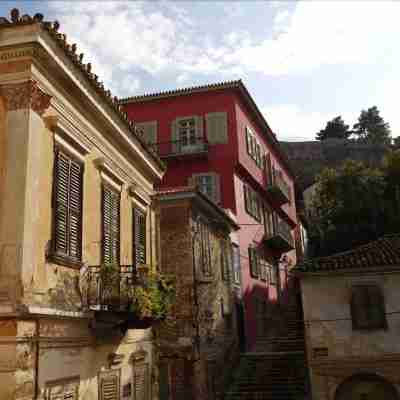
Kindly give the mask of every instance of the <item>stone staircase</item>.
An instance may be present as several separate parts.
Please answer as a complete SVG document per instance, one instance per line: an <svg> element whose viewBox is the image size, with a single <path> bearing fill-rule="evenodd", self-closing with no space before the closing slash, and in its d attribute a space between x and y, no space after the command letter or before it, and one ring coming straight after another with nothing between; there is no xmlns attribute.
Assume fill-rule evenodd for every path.
<svg viewBox="0 0 400 400"><path fill-rule="evenodd" d="M306 396L307 369L305 357L304 329L302 320L297 319L299 314L296 309L290 309L285 313L286 327L282 334L271 337L260 337L257 342L252 352L242 353L240 357L240 364L233 374L231 384L225 392L223 400L304 400Z"/></svg>

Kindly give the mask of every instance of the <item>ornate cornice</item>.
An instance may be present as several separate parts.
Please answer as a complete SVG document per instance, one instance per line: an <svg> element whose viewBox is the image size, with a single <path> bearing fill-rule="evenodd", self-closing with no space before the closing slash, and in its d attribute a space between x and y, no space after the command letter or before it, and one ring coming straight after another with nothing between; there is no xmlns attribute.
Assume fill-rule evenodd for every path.
<svg viewBox="0 0 400 400"><path fill-rule="evenodd" d="M47 109L50 105L51 98L52 96L45 93L38 87L37 82L31 80L19 83L0 86L0 94L6 101L8 111L11 111L30 108L41 116Z"/></svg>

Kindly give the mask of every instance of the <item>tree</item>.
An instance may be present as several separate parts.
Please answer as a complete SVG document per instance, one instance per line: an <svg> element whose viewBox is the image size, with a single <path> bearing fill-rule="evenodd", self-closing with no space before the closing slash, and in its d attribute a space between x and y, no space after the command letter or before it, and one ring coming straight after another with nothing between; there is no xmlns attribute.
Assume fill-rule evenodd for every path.
<svg viewBox="0 0 400 400"><path fill-rule="evenodd" d="M376 239L388 233L397 233L400 229L400 151L394 151L388 153L381 168L375 169L367 167L362 163L348 160L338 169L326 169L319 175L309 217L309 232L310 242L309 255L314 256L323 256L347 250Z"/></svg>
<svg viewBox="0 0 400 400"><path fill-rule="evenodd" d="M363 143L380 144L391 145L391 133L389 124L385 122L379 114L378 107L374 106L366 110L362 110L357 123L353 127L353 133L357 138L358 141Z"/></svg>
<svg viewBox="0 0 400 400"><path fill-rule="evenodd" d="M400 136L397 137L393 139L393 144L395 148L400 149Z"/></svg>
<svg viewBox="0 0 400 400"><path fill-rule="evenodd" d="M316 140L324 140L333 138L342 139L347 139L351 135L351 131L349 131L349 125L345 124L341 116L339 116L327 122L325 129L321 130L317 133Z"/></svg>

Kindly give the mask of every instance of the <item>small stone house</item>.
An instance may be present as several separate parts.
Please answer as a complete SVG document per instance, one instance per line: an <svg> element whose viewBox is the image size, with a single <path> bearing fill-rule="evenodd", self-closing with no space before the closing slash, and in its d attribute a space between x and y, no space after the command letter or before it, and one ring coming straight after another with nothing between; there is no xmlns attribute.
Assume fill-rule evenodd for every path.
<svg viewBox="0 0 400 400"><path fill-rule="evenodd" d="M296 275L300 278L304 313L307 353L312 387L313 399L324 400L356 400L380 399L391 400L400 399L400 235L391 235L349 251L322 258L312 259L294 268Z"/></svg>
<svg viewBox="0 0 400 400"><path fill-rule="evenodd" d="M79 400L158 399L157 378L157 354L153 345L152 325L123 308L122 284L139 284L138 271L154 270L159 265L157 243L158 222L151 200L154 184L160 180L164 172L164 165L146 146L136 134L133 124L128 122L117 103L92 71L91 63L84 64L75 44L68 43L64 34L59 33L59 24L44 21L42 14L20 16L18 9L12 9L10 19L0 18L0 400L7 400ZM104 279L104 265L117 267L113 280Z"/></svg>
<svg viewBox="0 0 400 400"><path fill-rule="evenodd" d="M233 294L232 251L232 242L238 239L233 232L239 228L231 216L196 188L191 186L161 190L155 196L160 214L160 233L162 272L175 278L176 290L176 304L174 310L157 332L160 343L160 400L185 399L214 399L217 393L221 392L227 377L238 354L238 346Z"/></svg>

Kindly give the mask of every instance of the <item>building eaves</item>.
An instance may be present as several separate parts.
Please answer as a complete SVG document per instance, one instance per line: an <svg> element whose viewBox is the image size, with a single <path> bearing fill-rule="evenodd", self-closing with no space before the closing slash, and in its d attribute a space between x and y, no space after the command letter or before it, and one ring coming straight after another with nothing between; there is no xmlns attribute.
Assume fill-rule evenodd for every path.
<svg viewBox="0 0 400 400"><path fill-rule="evenodd" d="M134 122L130 121L119 102L117 96L112 96L111 91L105 88L103 82L99 81L99 77L92 72L92 67L91 63L83 63L84 53L77 54L77 44L68 44L66 35L59 32L60 25L58 21L44 21L44 14L36 13L33 17L27 14L20 16L20 12L17 8L13 8L10 13L11 21L4 17L0 17L0 29L5 28L10 28L20 26L38 24L44 30L48 32L50 36L58 46L72 62L89 83L101 97L113 110L128 129L133 136L137 139L141 146L157 164L162 170L166 170L166 165L150 147L146 143L137 131Z"/></svg>
<svg viewBox="0 0 400 400"><path fill-rule="evenodd" d="M245 102L254 113L260 124L265 130L265 136L267 140L272 146L290 174L295 178L294 172L285 153L282 149L277 139L275 134L269 126L265 118L250 94L246 87L241 80L231 80L233 81L228 81L197 86L160 92L144 94L120 99L119 101L121 105L126 105L132 103L140 103L174 97L191 95L198 93L222 90L231 89L237 89L240 93L245 101Z"/></svg>
<svg viewBox="0 0 400 400"><path fill-rule="evenodd" d="M227 223L234 230L240 229L240 227L226 211L211 200L199 190L197 186L193 185L184 186L161 189L155 192L152 197L160 201L179 200L187 198L191 199L196 200L205 208L212 212Z"/></svg>
<svg viewBox="0 0 400 400"><path fill-rule="evenodd" d="M359 271L366 270L378 267L379 268L395 266L400 270L400 234L395 234L391 235L387 235L374 241L345 252L334 254L330 256L311 259L307 259L295 267L291 272L305 274L310 273L333 272L348 271L355 270Z"/></svg>

